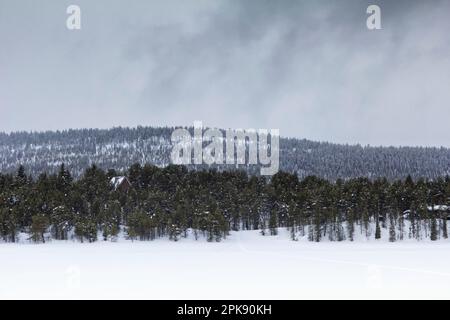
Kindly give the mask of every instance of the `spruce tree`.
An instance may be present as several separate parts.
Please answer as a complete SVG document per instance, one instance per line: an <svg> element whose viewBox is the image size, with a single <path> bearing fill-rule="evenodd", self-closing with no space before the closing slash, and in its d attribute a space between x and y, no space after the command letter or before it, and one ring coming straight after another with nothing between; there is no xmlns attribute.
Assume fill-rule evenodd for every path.
<svg viewBox="0 0 450 320"><path fill-rule="evenodd" d="M352 210L349 210L347 213L347 235L349 240L352 241L354 240L354 218Z"/></svg>
<svg viewBox="0 0 450 320"><path fill-rule="evenodd" d="M274 236L278 234L277 226L278 228L277 220L277 216L274 210L271 210L270 213L269 223L269 227L270 235L273 236Z"/></svg>
<svg viewBox="0 0 450 320"><path fill-rule="evenodd" d="M379 222L379 220L377 217L376 222L375 238L376 239L380 239L381 237L381 230Z"/></svg>
<svg viewBox="0 0 450 320"><path fill-rule="evenodd" d="M266 225L266 220L262 218L260 224L260 232L262 236L265 236L267 234L266 229L267 228Z"/></svg>
<svg viewBox="0 0 450 320"><path fill-rule="evenodd" d="M437 223L436 218L433 211L431 218L430 227L430 240L435 241L438 239Z"/></svg>
<svg viewBox="0 0 450 320"><path fill-rule="evenodd" d="M396 240L395 224L393 215L392 213L388 216L390 217L389 230L389 241L391 242L395 242Z"/></svg>
<svg viewBox="0 0 450 320"><path fill-rule="evenodd" d="M448 238L447 221L447 215L445 215L442 220L443 221L442 225L443 233L443 238L446 239Z"/></svg>
<svg viewBox="0 0 450 320"><path fill-rule="evenodd" d="M46 231L49 226L49 220L46 216L42 215L36 215L32 217L32 223L30 228L31 238L34 242L41 242L45 243L45 237L44 235Z"/></svg>

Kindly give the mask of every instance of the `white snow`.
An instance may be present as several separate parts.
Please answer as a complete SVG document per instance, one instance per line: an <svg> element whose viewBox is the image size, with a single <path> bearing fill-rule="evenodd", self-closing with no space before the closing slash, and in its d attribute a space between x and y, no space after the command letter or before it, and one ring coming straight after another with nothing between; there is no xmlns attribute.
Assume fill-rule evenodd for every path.
<svg viewBox="0 0 450 320"><path fill-rule="evenodd" d="M429 211L446 211L450 208L446 205L435 205L433 206L429 206L427 207Z"/></svg>
<svg viewBox="0 0 450 320"><path fill-rule="evenodd" d="M117 176L119 177L115 177L111 178L110 183L114 188L116 191L118 187L122 184L125 179L128 179L124 176Z"/></svg>
<svg viewBox="0 0 450 320"><path fill-rule="evenodd" d="M0 243L0 299L52 298L63 299L83 298L90 299L102 298L169 299L247 299L378 298L388 299L393 298L450 298L450 240L433 242L426 240L419 242L413 240L391 243L384 241L329 242L313 243L304 240L290 241L288 231L281 230L279 236L262 236L256 231L233 232L227 240L219 243L209 243L204 240L183 239L178 242L173 242L163 239L147 242L121 240L114 242L81 243L72 241L54 241L44 244L18 243L20 244Z"/></svg>

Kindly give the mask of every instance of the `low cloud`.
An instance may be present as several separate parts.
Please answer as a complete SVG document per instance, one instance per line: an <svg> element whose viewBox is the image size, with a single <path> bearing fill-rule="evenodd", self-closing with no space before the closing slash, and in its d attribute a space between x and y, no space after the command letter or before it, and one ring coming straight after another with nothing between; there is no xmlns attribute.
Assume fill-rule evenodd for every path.
<svg viewBox="0 0 450 320"><path fill-rule="evenodd" d="M0 131L61 129L72 127L108 127L116 125L189 125L198 119L208 126L254 128L279 128L281 135L344 143L357 143L377 145L419 145L450 146L446 123L449 118L450 44L448 40L450 1L438 1L376 1L382 11L382 30L369 31L366 27L366 9L370 1L285 1L247 0L134 1L126 5L121 1L79 1L83 16L82 31L68 31L65 27L65 9L71 2L46 0L40 1L3 1L0 5L0 107L3 115L0 119Z"/></svg>

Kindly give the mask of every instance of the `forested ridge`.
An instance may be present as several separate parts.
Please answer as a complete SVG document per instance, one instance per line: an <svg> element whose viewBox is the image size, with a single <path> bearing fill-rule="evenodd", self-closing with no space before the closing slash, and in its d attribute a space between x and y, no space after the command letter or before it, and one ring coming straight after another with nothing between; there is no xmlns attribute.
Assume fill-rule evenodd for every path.
<svg viewBox="0 0 450 320"><path fill-rule="evenodd" d="M189 230L198 238L210 241L221 241L233 230L259 230L263 236L276 235L280 227L290 230L292 241L304 237L311 241L320 241L326 239L332 241L352 241L357 233L371 239L379 239L383 230L388 233L390 242L406 239L447 239L447 210L433 210L440 205L448 204L450 197L450 177L431 180L406 178L402 180L389 181L385 178L371 180L366 177L344 180L331 181L313 176L299 180L297 175L280 171L270 179L249 175L243 171L190 171L186 167L172 165L162 168L151 165L134 164L123 173L112 170L105 171L94 165L88 168L79 179L75 179L63 164L56 174L41 173L36 179L26 173L26 169L22 166L13 174L0 174L0 239L5 242L16 242L20 233L29 233L30 241L43 242L52 239L63 240L75 238L80 241L114 240L121 231L132 240L151 240L162 237L177 241L186 236ZM131 185L127 190L116 189L111 184L111 178L125 174Z"/></svg>
<svg viewBox="0 0 450 320"><path fill-rule="evenodd" d="M170 154L172 149L171 134L175 128L171 127L147 127L125 128L120 127L109 129L86 129L40 132L26 132L0 133L0 173L14 173L20 165L24 165L28 173L37 178L41 172L56 173L63 162L75 178L82 176L86 168L94 164L105 170L112 168L122 171L127 170L134 162L143 165L147 163L162 167L171 164ZM450 149L429 147L378 147L355 145L343 145L324 142L316 142L304 139L286 138L280 137L280 169L297 175L301 179L312 175L332 181L362 177L373 179L386 177L389 181L404 179L409 175L415 180L424 177L433 179L450 175ZM261 169L256 165L242 165L238 169L257 176ZM210 168L205 165L189 165L188 170L206 170ZM216 165L217 170L229 170L234 168L228 165Z"/></svg>

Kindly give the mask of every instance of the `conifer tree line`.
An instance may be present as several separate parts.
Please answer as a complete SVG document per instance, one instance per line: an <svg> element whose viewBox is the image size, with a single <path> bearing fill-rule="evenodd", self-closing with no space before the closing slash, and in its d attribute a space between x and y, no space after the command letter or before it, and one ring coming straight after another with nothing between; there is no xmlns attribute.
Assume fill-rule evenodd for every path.
<svg viewBox="0 0 450 320"><path fill-rule="evenodd" d="M301 237L317 242L326 239L332 241L353 240L357 237L379 239L385 233L391 242L406 239L444 239L448 237L446 211L436 209L440 205L448 204L450 197L450 180L448 176L432 180L422 179L414 180L409 177L403 180L396 180L359 178L332 182L313 176L299 180L296 175L280 172L269 179L258 176L250 176L242 171L189 171L186 167L171 165L164 168L148 165L134 164L124 173L113 170L105 171L94 165L88 168L81 178L75 180L63 164L56 175L43 173L36 179L28 175L22 165L15 174L0 174L0 239L4 242L16 242L20 233L28 233L30 241L44 242L50 239L63 240L75 238L82 242L89 242L115 239L121 230L131 240L152 240L163 237L176 241L192 233L196 239L201 238L210 241L221 241L233 230L260 230L261 234L267 236L276 235L281 227L289 230L292 240L297 240ZM126 192L114 189L110 182L111 178L124 174L128 177L131 186Z"/></svg>
<svg viewBox="0 0 450 320"><path fill-rule="evenodd" d="M77 179L83 176L85 169L93 163L105 170L112 168L123 171L127 170L133 163L140 163L143 167L147 162L162 167L172 163L171 154L173 147L171 136L176 127L118 127L109 129L84 129L38 132L22 132L0 133L0 172L15 174L19 165L24 165L29 173L36 179L42 171L49 174L58 173L60 163L65 163L70 170L73 177ZM450 174L450 148L420 147L379 147L356 145L344 145L293 138L280 137L280 170L296 174L302 179L312 175L332 181L362 177L368 177L372 179L385 177L389 180L404 179L410 174L414 180L424 177L435 179ZM261 165L239 165L239 169L243 170L252 175L260 174ZM207 164L193 164L188 166L189 170L210 170ZM229 164L213 164L220 171L229 170ZM186 127L192 136L194 132L194 127ZM238 144L245 143L242 139ZM224 144L224 154L227 149Z"/></svg>

